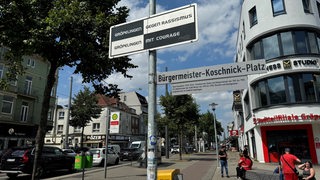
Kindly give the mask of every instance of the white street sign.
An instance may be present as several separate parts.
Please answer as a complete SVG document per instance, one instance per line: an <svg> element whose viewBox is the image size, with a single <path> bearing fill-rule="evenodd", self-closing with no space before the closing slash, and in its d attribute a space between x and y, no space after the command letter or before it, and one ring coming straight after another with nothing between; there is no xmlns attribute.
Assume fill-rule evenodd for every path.
<svg viewBox="0 0 320 180"><path fill-rule="evenodd" d="M196 41L198 38L197 15L197 4L193 4L186 6L168 11L150 16L150 17L135 21L121 24L110 27L109 57L112 58L124 56L140 52L147 50L153 50L189 42Z"/></svg>
<svg viewBox="0 0 320 180"><path fill-rule="evenodd" d="M158 72L157 75L157 84L166 84L170 83L172 84L186 82L191 82L222 78L241 76L253 74L263 73L267 72L265 60L254 60L254 61L234 63L230 64L225 64L214 66L210 66L191 69L179 70L180 71Z"/></svg>
<svg viewBox="0 0 320 180"><path fill-rule="evenodd" d="M247 88L248 85L247 76L238 76L240 77L223 78L215 79L200 81L189 82L179 83L172 84L172 95L192 94L199 93L203 93L216 91L235 90L243 89Z"/></svg>

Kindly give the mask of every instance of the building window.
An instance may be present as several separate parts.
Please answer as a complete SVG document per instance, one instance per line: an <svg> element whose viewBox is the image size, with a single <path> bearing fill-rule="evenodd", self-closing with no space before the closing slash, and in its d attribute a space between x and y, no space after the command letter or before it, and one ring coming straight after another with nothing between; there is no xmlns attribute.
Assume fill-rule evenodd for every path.
<svg viewBox="0 0 320 180"><path fill-rule="evenodd" d="M285 8L283 0L271 0L273 12L273 15L276 16L281 14L285 14Z"/></svg>
<svg viewBox="0 0 320 180"><path fill-rule="evenodd" d="M21 110L20 121L25 122L27 121L28 117L28 115L29 107L27 102L22 102Z"/></svg>
<svg viewBox="0 0 320 180"><path fill-rule="evenodd" d="M264 58L266 59L270 59L280 56L280 52L279 47L277 35L273 35L263 39L263 46Z"/></svg>
<svg viewBox="0 0 320 180"><path fill-rule="evenodd" d="M60 119L64 119L65 112L61 111L63 112L59 112L59 117L58 118Z"/></svg>
<svg viewBox="0 0 320 180"><path fill-rule="evenodd" d="M92 129L93 127L92 132L100 132L100 123L93 123Z"/></svg>
<svg viewBox="0 0 320 180"><path fill-rule="evenodd" d="M35 63L34 59L30 59L30 57L27 61L27 66L29 66L33 68L35 67Z"/></svg>
<svg viewBox="0 0 320 180"><path fill-rule="evenodd" d="M303 103L316 102L320 102L320 73L298 73L294 74L288 74L274 77L265 79L255 83L253 85L255 101L255 108L266 107L264 106L283 104L302 102Z"/></svg>
<svg viewBox="0 0 320 180"><path fill-rule="evenodd" d="M303 54L308 53L307 42L306 33L303 31L296 31L294 34L295 40L296 50L297 54Z"/></svg>
<svg viewBox="0 0 320 180"><path fill-rule="evenodd" d="M3 96L2 105L2 113L12 114L10 113L12 113L13 105L14 98L9 96Z"/></svg>
<svg viewBox="0 0 320 180"><path fill-rule="evenodd" d="M318 13L319 18L320 16L320 3L317 1L316 1Z"/></svg>
<svg viewBox="0 0 320 180"><path fill-rule="evenodd" d="M79 126L75 127L74 128L74 132L77 133L81 132L81 127Z"/></svg>
<svg viewBox="0 0 320 180"><path fill-rule="evenodd" d="M311 12L310 0L302 0L302 2L305 14L306 13L311 13L312 11Z"/></svg>
<svg viewBox="0 0 320 180"><path fill-rule="evenodd" d="M249 12L250 23L251 27L257 24L258 22L257 18L256 7L253 7Z"/></svg>
<svg viewBox="0 0 320 180"><path fill-rule="evenodd" d="M277 77L271 78L267 80L268 87L270 99L270 104L278 104L285 103L287 102L286 97L284 81L283 76L281 76Z"/></svg>
<svg viewBox="0 0 320 180"><path fill-rule="evenodd" d="M57 134L62 134L63 132L63 125L58 125L57 132Z"/></svg>
<svg viewBox="0 0 320 180"><path fill-rule="evenodd" d="M24 93L28 95L30 95L32 90L32 77L28 76L27 75L25 82L25 87L24 91L26 91Z"/></svg>
<svg viewBox="0 0 320 180"><path fill-rule="evenodd" d="M282 32L284 33L280 33L280 37L281 39L280 41L282 45L281 47L282 49L282 53L283 55L287 55L294 54L294 45L293 41L292 34L291 32Z"/></svg>
<svg viewBox="0 0 320 180"><path fill-rule="evenodd" d="M0 79L4 78L3 77L4 67L1 63L0 65Z"/></svg>
<svg viewBox="0 0 320 180"><path fill-rule="evenodd" d="M250 52L250 56L251 60L260 59L265 59L267 60L283 56L286 56L298 54L319 54L320 50L320 34L315 32L305 31L290 31L278 33L259 39L251 45L248 46L248 51Z"/></svg>

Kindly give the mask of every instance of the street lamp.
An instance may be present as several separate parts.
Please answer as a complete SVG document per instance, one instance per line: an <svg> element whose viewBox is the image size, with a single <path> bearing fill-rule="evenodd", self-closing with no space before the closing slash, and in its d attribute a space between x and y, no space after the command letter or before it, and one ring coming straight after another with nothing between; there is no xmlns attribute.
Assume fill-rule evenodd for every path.
<svg viewBox="0 0 320 180"><path fill-rule="evenodd" d="M219 104L217 104L213 102L214 103L209 104L211 107L214 114L214 124L215 138L216 153L217 159L217 167L219 167L219 160L218 151L217 136L216 120L216 116L215 112L216 106Z"/></svg>

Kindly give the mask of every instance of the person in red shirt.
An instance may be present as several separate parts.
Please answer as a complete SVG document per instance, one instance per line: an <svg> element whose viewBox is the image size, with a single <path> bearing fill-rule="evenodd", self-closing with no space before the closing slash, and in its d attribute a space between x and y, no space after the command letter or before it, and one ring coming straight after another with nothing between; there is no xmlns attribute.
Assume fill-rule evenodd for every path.
<svg viewBox="0 0 320 180"><path fill-rule="evenodd" d="M280 161L281 167L284 177L285 180L297 180L299 179L297 174L296 174L294 170L295 170L295 165L301 163L301 160L294 155L292 154L290 154L290 150L289 148L285 148L285 154L284 154L280 157Z"/></svg>
<svg viewBox="0 0 320 180"><path fill-rule="evenodd" d="M236 168L237 174L237 179L241 179L239 178L245 179L245 173L247 170L251 170L252 168L253 163L249 156L247 155L249 154L245 154L241 153L239 154L240 158L238 163L238 167Z"/></svg>

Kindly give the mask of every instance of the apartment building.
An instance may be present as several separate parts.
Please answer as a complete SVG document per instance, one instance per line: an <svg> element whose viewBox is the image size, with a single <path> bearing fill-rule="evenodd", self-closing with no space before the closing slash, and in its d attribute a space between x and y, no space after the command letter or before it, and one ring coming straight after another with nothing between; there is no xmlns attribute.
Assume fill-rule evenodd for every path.
<svg viewBox="0 0 320 180"><path fill-rule="evenodd" d="M91 121L84 129L83 143L85 147L105 147L106 137L107 122L110 122L110 116L114 113L119 114L119 132L115 133L109 133L108 143L118 144L122 147L127 147L132 141L145 139L146 132L145 128L141 128L141 126L145 126L146 119L142 119L147 117L145 114L146 103L145 105L146 100L143 96L135 92L120 93L120 99L112 98L102 95L97 95L98 99L98 104L102 107L102 111L100 117ZM56 112L54 114L54 128L46 134L45 143L59 147L64 149L64 144L67 122L68 115L69 111L67 107L57 106ZM68 147L80 147L82 129L79 127L75 127L69 126L68 141ZM131 107L125 103L128 101L135 105Z"/></svg>
<svg viewBox="0 0 320 180"><path fill-rule="evenodd" d="M22 64L25 69L25 73L22 75L17 75L17 80L10 82L6 90L0 90L0 150L2 150L14 146L19 146L27 144L33 144L34 142L41 116L40 111L41 113L43 98L43 94L47 80L47 76L50 65L49 63L38 56L34 55L34 56L24 56ZM51 101L48 119L48 124L47 128L48 130L52 128L53 124L51 113L53 111L56 94L57 85L55 85L52 91ZM4 48L0 48L0 78L5 78L6 76L7 68L4 62L3 57L5 50Z"/></svg>
<svg viewBox="0 0 320 180"><path fill-rule="evenodd" d="M286 147L291 148L292 153L303 160L311 160L314 164L318 164L320 160L320 42L320 0L261 0L257 1L243 0L241 10L237 43L236 62L242 62L266 59L267 73L248 76L248 88L234 92L240 99L240 103L234 103L234 122L231 130L238 131L238 142L241 149L245 145L249 145L250 155L261 162L278 162L280 156Z"/></svg>

